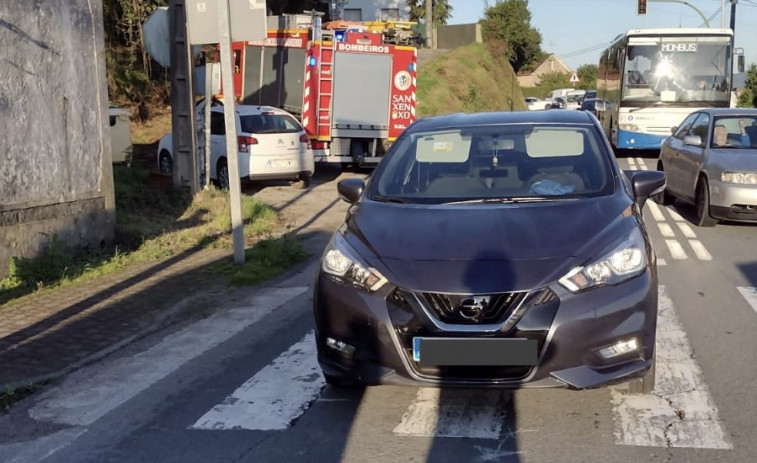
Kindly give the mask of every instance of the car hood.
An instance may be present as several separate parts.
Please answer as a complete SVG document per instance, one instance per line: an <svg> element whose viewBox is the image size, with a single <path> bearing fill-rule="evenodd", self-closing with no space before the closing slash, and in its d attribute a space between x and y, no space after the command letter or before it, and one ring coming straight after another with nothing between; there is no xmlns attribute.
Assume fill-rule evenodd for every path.
<svg viewBox="0 0 757 463"><path fill-rule="evenodd" d="M708 165L714 167L718 167L720 171L743 172L757 172L757 149L719 149L711 148Z"/></svg>
<svg viewBox="0 0 757 463"><path fill-rule="evenodd" d="M419 291L480 293L525 290L550 284L576 266L600 256L627 228L620 225L631 202L617 196L557 202L500 205L460 205L422 206L380 203L368 201L353 209L348 220L348 236L353 234L363 256L393 282L409 289Z"/></svg>

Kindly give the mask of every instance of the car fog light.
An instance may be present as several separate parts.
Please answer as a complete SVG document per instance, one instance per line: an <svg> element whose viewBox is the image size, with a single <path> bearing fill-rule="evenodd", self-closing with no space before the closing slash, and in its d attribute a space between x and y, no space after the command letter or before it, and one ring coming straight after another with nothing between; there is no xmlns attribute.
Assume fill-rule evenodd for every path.
<svg viewBox="0 0 757 463"><path fill-rule="evenodd" d="M637 338L631 338L631 339L618 342L610 346L603 348L599 350L599 354L606 359L609 359L634 352L639 349L639 344Z"/></svg>
<svg viewBox="0 0 757 463"><path fill-rule="evenodd" d="M328 337L326 341L327 346L344 354L351 355L355 352L355 347L344 342Z"/></svg>

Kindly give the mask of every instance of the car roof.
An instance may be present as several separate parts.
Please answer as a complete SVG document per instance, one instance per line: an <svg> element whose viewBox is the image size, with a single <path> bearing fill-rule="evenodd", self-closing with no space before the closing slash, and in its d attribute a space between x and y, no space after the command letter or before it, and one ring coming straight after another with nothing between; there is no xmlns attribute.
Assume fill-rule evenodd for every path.
<svg viewBox="0 0 757 463"><path fill-rule="evenodd" d="M279 108L269 106L251 105L235 105L235 110L238 114L243 115L257 115L265 113L272 113L276 114L281 115L293 116L288 112ZM223 112L225 106L221 105L216 106L212 106L212 110L216 112Z"/></svg>
<svg viewBox="0 0 757 463"><path fill-rule="evenodd" d="M413 126L413 130L436 130L446 128L453 128L465 126L475 126L505 124L536 124L540 123L555 124L566 124L583 125L592 124L589 115L582 111L547 110L543 111L486 112L482 113L459 113L428 117L418 120Z"/></svg>
<svg viewBox="0 0 757 463"><path fill-rule="evenodd" d="M707 108L692 112L699 112L706 113L710 114L714 116L742 116L757 117L757 108Z"/></svg>

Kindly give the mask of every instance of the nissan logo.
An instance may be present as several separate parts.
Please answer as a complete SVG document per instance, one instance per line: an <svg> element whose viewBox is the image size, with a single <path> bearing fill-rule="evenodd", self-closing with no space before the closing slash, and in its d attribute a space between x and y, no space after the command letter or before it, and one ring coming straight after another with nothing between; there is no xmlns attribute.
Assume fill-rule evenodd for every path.
<svg viewBox="0 0 757 463"><path fill-rule="evenodd" d="M468 320L479 322L482 320L489 305L490 301L490 296L472 296L462 300L458 308L460 316Z"/></svg>

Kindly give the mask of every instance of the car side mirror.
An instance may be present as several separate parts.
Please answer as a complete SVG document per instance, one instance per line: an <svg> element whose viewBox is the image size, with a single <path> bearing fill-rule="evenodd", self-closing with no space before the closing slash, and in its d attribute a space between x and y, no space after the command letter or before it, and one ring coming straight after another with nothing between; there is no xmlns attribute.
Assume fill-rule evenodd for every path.
<svg viewBox="0 0 757 463"><path fill-rule="evenodd" d="M641 171L624 171L631 182L635 199L639 206L643 207L647 199L664 191L666 184L666 174L661 171L639 170Z"/></svg>
<svg viewBox="0 0 757 463"><path fill-rule="evenodd" d="M671 127L671 134L673 134L678 130L678 126L675 126Z"/></svg>
<svg viewBox="0 0 757 463"><path fill-rule="evenodd" d="M683 142L686 145L701 147L703 146L703 143L701 137L697 135L688 135L684 137Z"/></svg>
<svg viewBox="0 0 757 463"><path fill-rule="evenodd" d="M353 205L357 203L363 192L365 187L365 180L358 178L348 178L338 182L337 187L337 191L341 199Z"/></svg>
<svg viewBox="0 0 757 463"><path fill-rule="evenodd" d="M745 61L744 56L743 54L739 54L737 58L738 68L738 72L742 73L745 69Z"/></svg>

